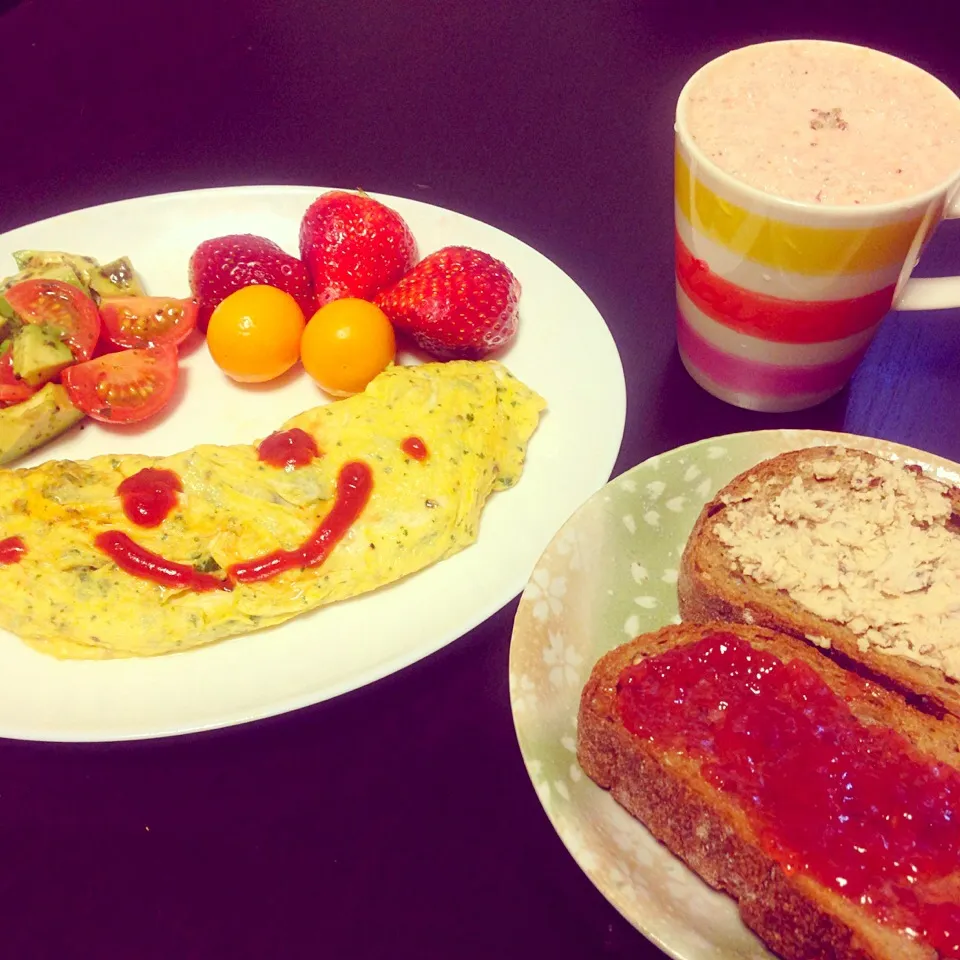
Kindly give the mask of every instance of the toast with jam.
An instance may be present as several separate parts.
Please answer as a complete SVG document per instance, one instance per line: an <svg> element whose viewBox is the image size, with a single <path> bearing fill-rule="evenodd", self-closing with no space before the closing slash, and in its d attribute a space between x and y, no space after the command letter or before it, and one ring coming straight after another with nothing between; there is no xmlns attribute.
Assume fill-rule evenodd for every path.
<svg viewBox="0 0 960 960"><path fill-rule="evenodd" d="M903 696L839 666L805 641L757 626L712 622L665 627L615 648L597 662L582 693L578 717L577 756L582 769L710 885L734 898L745 923L775 952L788 960L929 960L960 955L960 720L949 715L940 720L910 704Z"/></svg>
<svg viewBox="0 0 960 960"><path fill-rule="evenodd" d="M682 555L678 584L679 610L684 621L722 620L767 626L807 641L843 664L899 692L936 715L960 712L960 490L924 475L918 466L895 463L861 450L832 446L790 451L759 464L729 482L701 511Z"/></svg>

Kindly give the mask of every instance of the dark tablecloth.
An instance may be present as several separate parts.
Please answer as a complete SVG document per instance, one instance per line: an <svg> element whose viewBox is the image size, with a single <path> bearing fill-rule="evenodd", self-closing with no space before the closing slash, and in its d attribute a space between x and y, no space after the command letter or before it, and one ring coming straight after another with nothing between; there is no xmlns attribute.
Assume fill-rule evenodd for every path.
<svg viewBox="0 0 960 960"><path fill-rule="evenodd" d="M424 0L144 0L120 5L61 0L0 2L0 74L6 97L0 153L0 231L71 209L125 197L212 185L287 183L353 187L420 199L481 218L537 247L576 280L596 303L618 342L627 377L628 417L617 473L679 443L733 431L786 426L839 429L901 441L960 460L960 315L956 312L889 316L849 389L817 409L780 417L740 411L706 395L685 374L674 347L672 258L672 115L677 92L693 70L725 49L762 39L811 35L870 44L912 59L960 90L960 59L948 1L887 8L870 2L657 0L504 0L434 3ZM163 741L81 746L0 741L0 956L13 958L510 957L661 957L590 885L549 825L524 771L511 720L505 670L515 602L468 635L413 667L335 701L248 726ZM942 228L918 272L940 275L960 268L960 223Z"/></svg>

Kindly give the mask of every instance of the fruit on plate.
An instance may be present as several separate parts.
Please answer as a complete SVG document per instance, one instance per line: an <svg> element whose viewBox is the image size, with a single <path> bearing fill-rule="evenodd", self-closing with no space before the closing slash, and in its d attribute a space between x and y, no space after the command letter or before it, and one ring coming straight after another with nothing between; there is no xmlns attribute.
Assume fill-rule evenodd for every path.
<svg viewBox="0 0 960 960"><path fill-rule="evenodd" d="M192 254L189 264L189 278L191 290L199 305L197 326L204 331L215 308L229 295L242 288L252 285L267 285L283 290L296 300L304 316L310 316L316 308L313 286L306 268L300 260L286 253L279 245L268 239L250 234L238 234L212 238L201 243Z"/></svg>
<svg viewBox="0 0 960 960"><path fill-rule="evenodd" d="M436 357L444 359L480 359L508 345L517 333L520 283L504 263L481 251L466 246L448 246L428 255L393 286L376 297L376 302L384 311L396 329L410 336L419 347Z"/></svg>
<svg viewBox="0 0 960 960"><path fill-rule="evenodd" d="M52 277L52 271L70 272L84 289L96 300L122 296L141 296L145 293L128 257L123 256L102 266L95 257L58 251L20 250L12 254L19 269L25 274L21 279L28 279L34 276Z"/></svg>
<svg viewBox="0 0 960 960"><path fill-rule="evenodd" d="M102 300L118 296L143 296L145 292L128 257L123 256L98 267L90 274L89 285L92 293Z"/></svg>
<svg viewBox="0 0 960 960"><path fill-rule="evenodd" d="M57 333L60 340L71 350L73 359L80 361L90 360L99 337L101 322L97 306L92 299L76 286L62 281L45 279L32 279L18 283L6 290L5 297L19 320L25 325L35 325ZM14 346L19 336L14 335Z"/></svg>
<svg viewBox="0 0 960 960"><path fill-rule="evenodd" d="M32 396L36 389L20 377L15 370L13 364L13 345L9 344L0 355L0 404L15 404L25 400Z"/></svg>
<svg viewBox="0 0 960 960"><path fill-rule="evenodd" d="M27 280L42 279L56 280L74 286L86 294L88 290L72 268L66 265L54 265L41 268L28 268L21 271L0 281L0 318L15 319L16 315L6 298L6 291L15 285Z"/></svg>
<svg viewBox="0 0 960 960"><path fill-rule="evenodd" d="M393 361L396 350L395 334L392 325L381 309L371 302L357 298L340 298L321 307L309 321L303 333L300 350L302 363L307 372L322 389L335 396L348 396L362 391L370 381Z"/></svg>
<svg viewBox="0 0 960 960"><path fill-rule="evenodd" d="M33 324L25 324L15 338L9 351L11 372L20 383L30 388L31 392L54 379L66 367L75 362L75 357L69 346L64 341L61 332L53 326Z"/></svg>
<svg viewBox="0 0 960 960"><path fill-rule="evenodd" d="M297 300L284 290L272 286L255 284L236 291L225 298L214 310L207 329L207 342L212 358L229 377L240 382L262 382L276 378L291 368L299 360L301 339L305 324L304 314Z"/></svg>
<svg viewBox="0 0 960 960"><path fill-rule="evenodd" d="M21 402L0 408L0 465L13 461L56 437L83 418L84 414L70 402L64 387L60 384L50 382Z"/></svg>
<svg viewBox="0 0 960 960"><path fill-rule="evenodd" d="M381 290L395 283L413 266L417 258L416 242L407 224L397 212L362 192L334 190L323 194L312 203L303 216L300 229L300 255L310 274L320 307L338 298L349 297L371 300Z"/></svg>
<svg viewBox="0 0 960 960"><path fill-rule="evenodd" d="M178 345L186 339L195 327L198 313L198 305L195 299L138 296L134 297L115 297L101 301L100 310L104 336L110 346L121 349L140 348L162 345Z"/></svg>
<svg viewBox="0 0 960 960"><path fill-rule="evenodd" d="M55 438L86 415L113 422L135 422L154 415L170 399L177 380L177 352L175 346L192 330L197 310L194 301L147 297L128 257L122 257L103 265L94 257L61 251L24 249L12 254L19 272L0 280L0 464L8 463ZM143 348L164 343L171 345L167 350L128 349L110 358L91 359L101 349Z"/></svg>
<svg viewBox="0 0 960 960"><path fill-rule="evenodd" d="M79 409L94 419L110 423L129 423L142 421L158 413L170 400L175 388L178 376L178 359L176 346L160 346L143 349L132 349L104 355L88 361L67 367L62 374L62 383L71 402Z"/></svg>

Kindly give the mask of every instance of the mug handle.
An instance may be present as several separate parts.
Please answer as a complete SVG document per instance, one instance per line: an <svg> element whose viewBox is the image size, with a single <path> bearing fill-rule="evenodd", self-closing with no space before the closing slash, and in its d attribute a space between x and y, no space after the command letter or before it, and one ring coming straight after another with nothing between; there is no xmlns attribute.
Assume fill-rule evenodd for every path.
<svg viewBox="0 0 960 960"><path fill-rule="evenodd" d="M902 291L893 306L894 310L931 310L960 307L960 276L940 278L910 278L904 285ZM943 215L943 219L960 219L960 190L958 190L948 205Z"/></svg>

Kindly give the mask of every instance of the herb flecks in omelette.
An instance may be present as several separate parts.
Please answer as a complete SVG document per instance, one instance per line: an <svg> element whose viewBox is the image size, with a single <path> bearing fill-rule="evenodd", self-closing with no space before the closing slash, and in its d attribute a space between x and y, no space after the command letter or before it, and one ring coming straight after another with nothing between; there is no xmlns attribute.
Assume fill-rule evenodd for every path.
<svg viewBox="0 0 960 960"><path fill-rule="evenodd" d="M362 394L304 412L279 427L281 431L299 430L312 437L322 455L292 469L272 467L259 459L257 445L201 445L170 457L102 456L84 462L52 461L34 468L0 471L0 540L20 537L27 551L14 562L0 565L0 625L44 652L63 657L114 657L164 654L280 623L307 610L373 590L456 553L474 541L484 503L492 492L514 485L522 472L527 445L545 402L495 361L457 361L411 367L393 366L374 379ZM333 507L342 468L359 461L371 469L372 487L363 508L320 566L287 568L266 580L203 592L163 585L129 574L94 544L98 534L116 530L164 560L222 580L231 566L280 551L299 551L316 533ZM156 527L135 526L124 514L117 488L123 480L147 468L172 471L183 485L168 516ZM408 456L400 445L411 435L422 439L430 453L423 461Z"/></svg>

